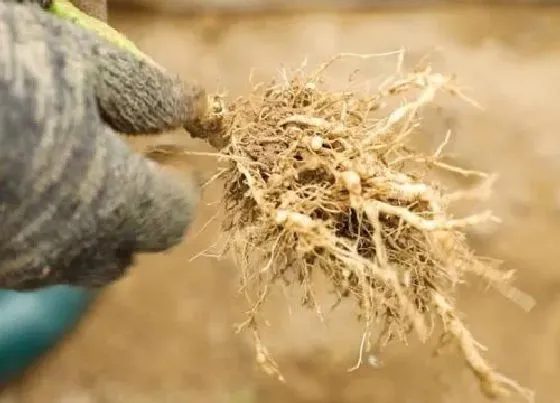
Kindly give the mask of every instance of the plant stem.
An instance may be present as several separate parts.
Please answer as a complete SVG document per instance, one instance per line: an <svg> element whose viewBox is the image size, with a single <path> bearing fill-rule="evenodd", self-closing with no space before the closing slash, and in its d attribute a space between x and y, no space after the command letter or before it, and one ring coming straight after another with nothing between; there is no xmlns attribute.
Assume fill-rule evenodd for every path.
<svg viewBox="0 0 560 403"><path fill-rule="evenodd" d="M114 44L155 65L160 67L157 63L144 53L130 40L125 36L109 25L83 12L72 4L69 0L54 0L48 11L61 18L69 21L75 24L79 25L85 29L94 33Z"/></svg>

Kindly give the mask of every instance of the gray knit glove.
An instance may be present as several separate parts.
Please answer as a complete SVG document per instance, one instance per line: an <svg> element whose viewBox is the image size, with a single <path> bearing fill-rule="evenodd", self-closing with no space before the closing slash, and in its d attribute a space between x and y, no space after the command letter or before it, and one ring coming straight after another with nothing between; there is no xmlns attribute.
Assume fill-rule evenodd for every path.
<svg viewBox="0 0 560 403"><path fill-rule="evenodd" d="M23 290L58 284L97 287L106 285L120 278L131 265L136 252L163 251L179 243L190 225L199 196L199 188L195 180L176 177L154 163L133 152L114 130L131 134L151 134L183 126L193 118L200 101L206 98L203 91L189 86L76 26L52 16L36 5L23 5L10 1L0 2L0 287Z"/></svg>

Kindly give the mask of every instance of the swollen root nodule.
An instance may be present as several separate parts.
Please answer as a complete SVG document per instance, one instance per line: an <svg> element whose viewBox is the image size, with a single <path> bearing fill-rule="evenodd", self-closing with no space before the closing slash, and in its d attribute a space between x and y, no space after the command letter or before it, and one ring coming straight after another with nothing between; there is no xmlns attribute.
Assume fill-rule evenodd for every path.
<svg viewBox="0 0 560 403"><path fill-rule="evenodd" d="M334 92L324 88L323 76L331 61L310 74L298 71L279 80L255 86L251 94L221 106L217 99L211 115L199 126L213 129L192 129L196 136L208 138L211 144L217 145L228 164L222 176L225 181L224 203L226 215L224 228L228 236L228 247L242 271L243 288L252 305L245 326L255 331L259 363L270 372L280 374L259 337L258 326L263 320L259 310L273 285L298 284L305 293L304 303L313 308L317 305L312 288L315 273L320 272L330 280L332 292L340 298L355 300L358 316L364 327L361 350L377 343L372 338L374 327L383 329L382 340L396 340L413 331L423 341L430 336L434 322L444 331L445 340L455 342L488 396L497 397L512 389L531 399L531 393L489 366L481 354L482 349L460 319L453 302L454 289L469 273L481 277L506 294L524 296L508 284L512 273L492 268L474 255L465 240L464 229L496 218L489 212L458 218L453 218L447 207L459 192L450 193L439 184L426 180L426 172L438 169L465 176L488 177L483 173L465 170L442 161L442 146L429 155L420 153L409 144L410 137L420 134L421 112L440 92L463 97L449 78L425 69L395 74L373 93L351 90ZM393 110L386 105L396 103Z"/></svg>

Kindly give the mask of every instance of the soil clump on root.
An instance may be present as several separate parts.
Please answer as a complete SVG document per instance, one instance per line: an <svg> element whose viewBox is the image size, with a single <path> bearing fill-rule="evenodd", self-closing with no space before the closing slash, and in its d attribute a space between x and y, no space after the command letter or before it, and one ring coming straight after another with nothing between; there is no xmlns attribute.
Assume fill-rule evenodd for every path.
<svg viewBox="0 0 560 403"><path fill-rule="evenodd" d="M466 227L497 219L489 212L455 219L448 208L461 192L448 190L428 178L428 173L439 168L458 175L486 178L484 173L468 171L442 161L442 151L450 133L431 155L420 153L410 145L411 136L421 135L422 112L441 92L463 97L452 79L424 68L404 73L401 67L376 90L370 93L358 90L329 91L324 79L325 72L335 60L356 55L340 55L309 74L301 69L272 82L255 85L250 95L238 98L225 105L220 97L215 97L207 118L188 128L193 136L204 138L217 148L228 165L221 173L224 183L225 231L228 236L227 247L241 269L243 289L251 305L248 320L241 326L253 329L257 344L257 359L268 372L280 375L277 366L259 337L260 309L271 287L298 284L305 295L302 303L314 310L318 305L313 290L314 274L320 271L329 281L333 292L338 298L355 300L358 318L364 325L360 355L391 341L401 341L412 333L425 342L436 326L443 330L441 340L457 345L467 364L479 380L484 394L497 398L514 389L531 401L532 393L494 370L481 355L483 350L460 319L453 298L455 287L471 275L481 278L521 304L522 294L510 285L511 273L492 266L475 256L466 241ZM382 329L381 338L372 341L373 329Z"/></svg>

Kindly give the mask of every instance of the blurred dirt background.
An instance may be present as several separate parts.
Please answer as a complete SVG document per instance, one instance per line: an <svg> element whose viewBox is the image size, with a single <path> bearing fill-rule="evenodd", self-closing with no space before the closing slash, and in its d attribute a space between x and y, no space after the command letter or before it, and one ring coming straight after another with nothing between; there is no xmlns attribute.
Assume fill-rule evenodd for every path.
<svg viewBox="0 0 560 403"><path fill-rule="evenodd" d="M285 15L217 15L209 12L187 16L140 12L123 5L110 11L110 21L162 64L185 77L202 81L210 90L227 89L234 95L247 91L249 71L254 67L263 78L275 75L281 65L296 66L307 56L311 65L340 52L383 52L407 47L412 63L430 51L439 70L456 73L486 110L481 111L453 102L430 112L425 125L435 135L424 143L432 148L449 127L455 131L450 150L466 165L499 173L495 194L485 203L503 217L503 225L472 234L478 253L504 259L508 267L518 268L518 285L537 299L537 307L528 314L479 283L463 289L458 302L476 336L489 348L488 357L505 373L537 391L537 402L560 402L560 181L560 52L560 9L535 7L511 8L457 7L345 14L322 12ZM354 364L359 345L359 330L344 309L333 314L325 330L312 314L295 309L290 318L281 298L268 308L273 320L266 340L283 368L288 383L282 384L257 372L250 338L234 334L233 324L240 320L245 306L236 294L236 270L230 263L206 257L191 259L217 239L219 220L214 220L199 232L215 214L220 187L209 188L196 226L182 247L163 255L143 257L129 277L105 292L75 333L22 379L0 395L1 403L165 403L193 402L202 403L463 403L484 401L472 376L452 353L434 358L431 346L411 345L391 348L382 355L380 368L363 368L350 374L345 370ZM386 58L369 62L372 78L391 72L394 61ZM160 141L183 141L197 151L210 149L175 132ZM212 158L198 156L187 163L211 173Z"/></svg>

